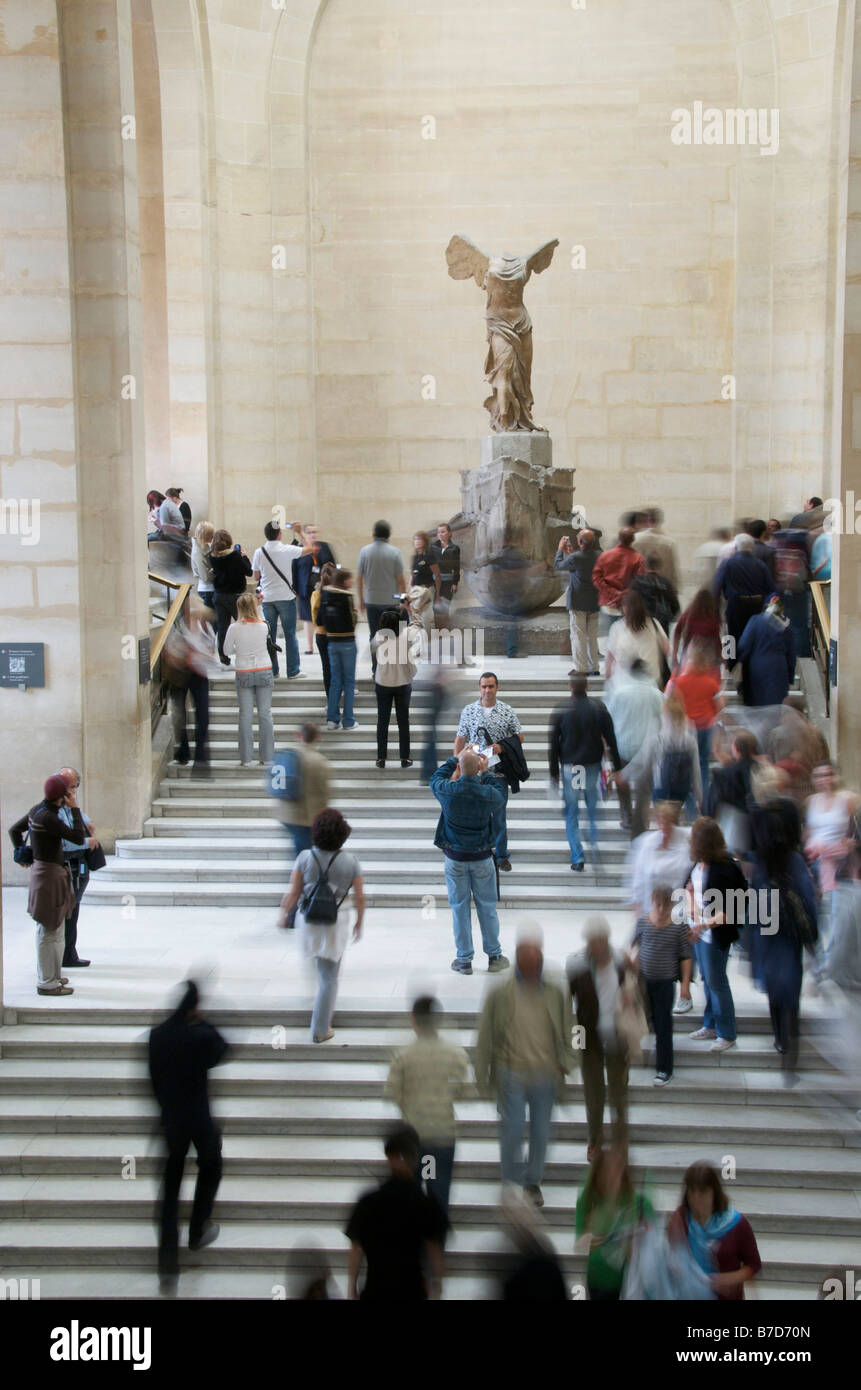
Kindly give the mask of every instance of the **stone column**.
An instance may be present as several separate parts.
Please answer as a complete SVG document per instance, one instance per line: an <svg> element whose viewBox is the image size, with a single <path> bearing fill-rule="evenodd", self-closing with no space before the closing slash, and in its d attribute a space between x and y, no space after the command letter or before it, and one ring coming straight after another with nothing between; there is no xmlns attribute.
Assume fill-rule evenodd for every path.
<svg viewBox="0 0 861 1390"><path fill-rule="evenodd" d="M59 0L60 41L65 85L67 178L70 214L78 480L79 598L81 617L81 709L85 806L109 846L116 835L139 834L150 804L150 688L139 685L136 644L149 628L145 496L143 370L140 266L131 13L129 0Z"/></svg>

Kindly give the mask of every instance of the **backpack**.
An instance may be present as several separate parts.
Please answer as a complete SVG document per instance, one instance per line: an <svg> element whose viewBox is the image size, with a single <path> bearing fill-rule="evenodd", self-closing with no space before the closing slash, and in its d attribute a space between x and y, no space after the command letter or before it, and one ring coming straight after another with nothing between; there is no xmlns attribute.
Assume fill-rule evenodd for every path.
<svg viewBox="0 0 861 1390"><path fill-rule="evenodd" d="M313 848L311 852L318 869L318 877L311 886L307 887L298 907L307 922L314 925L332 925L337 921L338 911L348 892L349 887L339 901L328 879L328 873L339 851L332 856L328 868L324 870Z"/></svg>
<svg viewBox="0 0 861 1390"><path fill-rule="evenodd" d="M802 544L784 541L776 546L775 569L775 588L781 592L799 593L803 591L809 577L809 570L807 554Z"/></svg>
<svg viewBox="0 0 861 1390"><path fill-rule="evenodd" d="M661 761L658 780L664 799L684 802L692 791L693 782L691 760L691 750L687 748L669 748L664 753Z"/></svg>
<svg viewBox="0 0 861 1390"><path fill-rule="evenodd" d="M321 593L317 616L317 624L327 631L340 632L345 629L345 613L340 593L335 593L323 588ZM347 621L346 626L350 626Z"/></svg>
<svg viewBox="0 0 861 1390"><path fill-rule="evenodd" d="M270 792L274 797L290 802L295 802L301 799L303 790L303 768L301 754L296 749L288 749L275 754L270 769Z"/></svg>

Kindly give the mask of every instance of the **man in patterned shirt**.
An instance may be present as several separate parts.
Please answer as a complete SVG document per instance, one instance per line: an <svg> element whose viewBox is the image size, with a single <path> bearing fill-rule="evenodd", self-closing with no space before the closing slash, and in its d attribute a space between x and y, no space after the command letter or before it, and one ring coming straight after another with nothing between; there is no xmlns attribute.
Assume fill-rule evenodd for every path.
<svg viewBox="0 0 861 1390"><path fill-rule="evenodd" d="M479 679L480 698L464 707L461 713L454 748L456 756L468 746L476 747L477 751L499 756L501 739L514 735L524 742L518 717L511 706L497 699L498 679L493 672L484 672ZM512 870L508 854L506 817L507 785L501 775L498 779L506 794L506 803L493 815L494 848L499 869L505 871Z"/></svg>

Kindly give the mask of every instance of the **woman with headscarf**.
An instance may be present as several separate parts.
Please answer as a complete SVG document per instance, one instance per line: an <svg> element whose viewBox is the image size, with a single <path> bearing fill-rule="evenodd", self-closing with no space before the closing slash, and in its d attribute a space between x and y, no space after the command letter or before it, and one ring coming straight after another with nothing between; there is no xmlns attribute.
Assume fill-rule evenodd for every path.
<svg viewBox="0 0 861 1390"><path fill-rule="evenodd" d="M681 1205L669 1217L667 1233L671 1242L686 1243L693 1259L709 1277L719 1301L736 1301L745 1299L744 1286L757 1276L762 1266L754 1233L747 1219L732 1206L715 1169L706 1162L696 1162L689 1167L684 1175Z"/></svg>
<svg viewBox="0 0 861 1390"><path fill-rule="evenodd" d="M738 642L737 655L743 666L742 693L744 705L765 706L783 704L795 675L796 646L789 620L784 616L782 601L778 594L772 593L763 612L749 620Z"/></svg>

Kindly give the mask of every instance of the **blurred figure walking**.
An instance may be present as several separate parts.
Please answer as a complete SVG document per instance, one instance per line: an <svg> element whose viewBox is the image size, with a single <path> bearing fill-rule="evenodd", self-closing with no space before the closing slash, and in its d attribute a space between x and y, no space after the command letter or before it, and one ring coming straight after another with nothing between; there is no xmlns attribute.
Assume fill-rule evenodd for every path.
<svg viewBox="0 0 861 1390"><path fill-rule="evenodd" d="M176 1294L179 1270L178 1251L178 1203L186 1156L190 1145L196 1149L198 1172L189 1230L189 1248L195 1252L214 1242L221 1228L210 1219L222 1173L221 1138L210 1111L208 1088L208 1070L222 1062L229 1045L216 1028L202 1017L199 1008L199 990L190 980L177 1007L167 1020L151 1030L148 1047L149 1073L158 1106L167 1153L164 1170L159 1220L160 1227L158 1265L161 1293L168 1295Z"/></svg>

